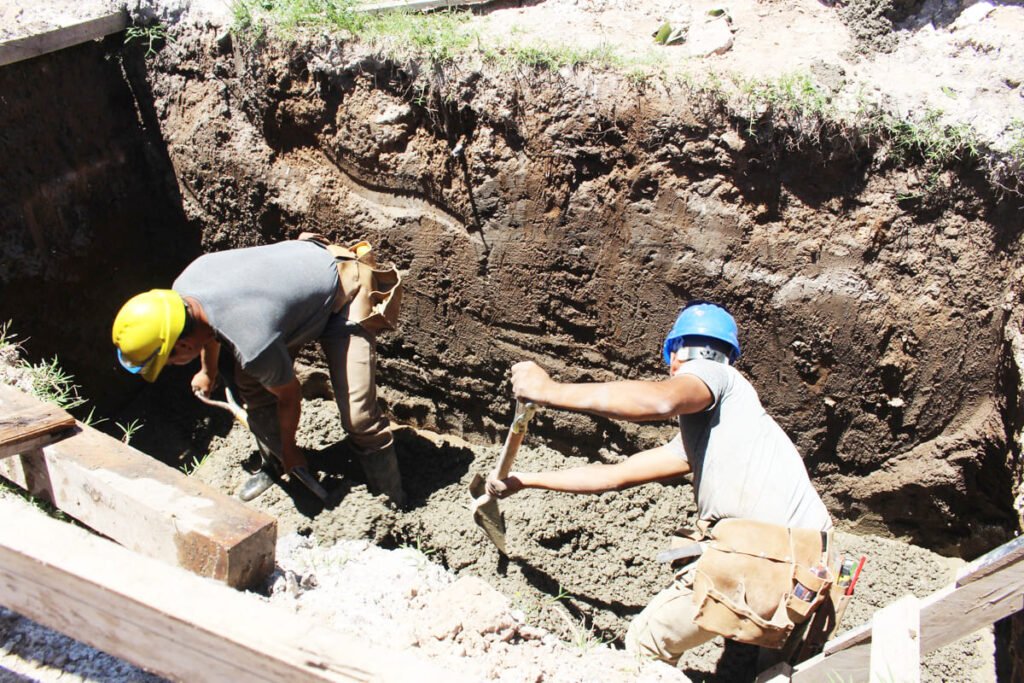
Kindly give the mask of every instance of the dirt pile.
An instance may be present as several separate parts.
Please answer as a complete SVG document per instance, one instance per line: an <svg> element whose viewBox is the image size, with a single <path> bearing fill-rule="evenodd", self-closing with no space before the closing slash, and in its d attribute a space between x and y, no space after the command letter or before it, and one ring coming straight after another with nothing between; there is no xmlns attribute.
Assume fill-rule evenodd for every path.
<svg viewBox="0 0 1024 683"><path fill-rule="evenodd" d="M413 648L449 670L468 674L472 680L631 681L685 681L683 674L659 662L637 662L625 653L603 645L582 627L565 617L572 629L580 629L577 641L565 640L530 623L524 611L513 609L508 598L481 579L469 575L459 579L430 561L431 549L408 546L387 552L364 541L341 541L329 546L294 534L279 541L280 568L271 579L270 601L373 643L388 647Z"/></svg>

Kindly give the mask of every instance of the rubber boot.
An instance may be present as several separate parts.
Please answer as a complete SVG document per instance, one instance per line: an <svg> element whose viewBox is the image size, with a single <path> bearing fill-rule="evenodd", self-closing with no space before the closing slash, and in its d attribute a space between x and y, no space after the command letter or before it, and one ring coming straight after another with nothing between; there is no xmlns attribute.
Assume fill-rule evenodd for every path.
<svg viewBox="0 0 1024 683"><path fill-rule="evenodd" d="M389 446L383 449L367 454L359 454L359 460L365 474L370 491L375 494L385 494L397 507L405 507L406 497L402 487L401 478L394 446Z"/></svg>
<svg viewBox="0 0 1024 683"><path fill-rule="evenodd" d="M241 488L238 495L240 500L247 502L253 500L263 493L275 483L275 478L268 468L264 467L246 481Z"/></svg>

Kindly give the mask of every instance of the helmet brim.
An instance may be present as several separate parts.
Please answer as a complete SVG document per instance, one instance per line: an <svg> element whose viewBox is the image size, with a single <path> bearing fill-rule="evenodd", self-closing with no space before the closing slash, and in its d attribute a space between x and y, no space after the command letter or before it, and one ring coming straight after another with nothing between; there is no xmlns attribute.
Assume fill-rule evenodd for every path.
<svg viewBox="0 0 1024 683"><path fill-rule="evenodd" d="M146 382L155 382L168 360L178 339L184 328L186 317L185 305L180 295L172 290L152 290L132 298L123 306L115 320L112 336L122 366L127 370L142 377ZM149 351L150 356L133 360L131 356L145 354ZM160 342L155 351L149 340Z"/></svg>
<svg viewBox="0 0 1024 683"><path fill-rule="evenodd" d="M162 351L138 373L143 379L150 383L155 382L160 373L166 364L170 354L170 349L165 353Z"/></svg>

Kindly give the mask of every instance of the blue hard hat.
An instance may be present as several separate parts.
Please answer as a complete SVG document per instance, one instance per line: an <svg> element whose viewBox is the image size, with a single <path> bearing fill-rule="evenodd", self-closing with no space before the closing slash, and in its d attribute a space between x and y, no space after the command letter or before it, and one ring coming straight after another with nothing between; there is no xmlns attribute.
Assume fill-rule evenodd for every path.
<svg viewBox="0 0 1024 683"><path fill-rule="evenodd" d="M737 324L731 314L721 306L705 301L689 302L680 313L666 339L663 348L663 356L666 364L671 364L671 354L679 339L690 336L700 336L719 340L731 347L730 361L734 362L740 355Z"/></svg>

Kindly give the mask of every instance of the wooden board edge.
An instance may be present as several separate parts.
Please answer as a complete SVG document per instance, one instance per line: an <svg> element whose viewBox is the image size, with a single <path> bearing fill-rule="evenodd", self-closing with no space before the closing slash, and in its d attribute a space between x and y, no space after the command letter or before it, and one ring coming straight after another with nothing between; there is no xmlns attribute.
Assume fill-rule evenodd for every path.
<svg viewBox="0 0 1024 683"><path fill-rule="evenodd" d="M29 59L103 37L124 30L129 24L128 12L123 9L117 12L89 20L32 35L0 42L0 67Z"/></svg>

